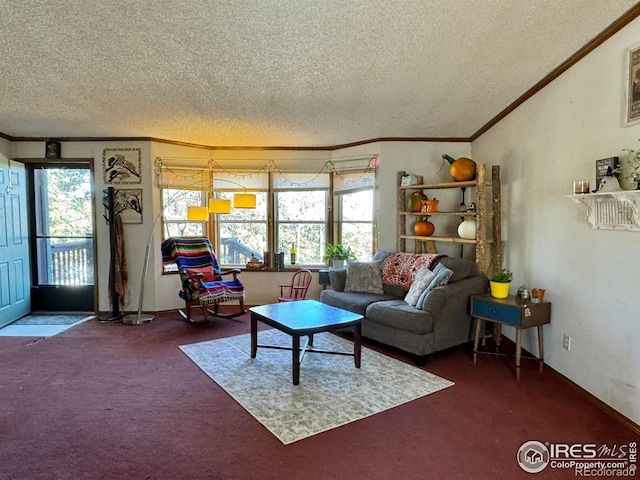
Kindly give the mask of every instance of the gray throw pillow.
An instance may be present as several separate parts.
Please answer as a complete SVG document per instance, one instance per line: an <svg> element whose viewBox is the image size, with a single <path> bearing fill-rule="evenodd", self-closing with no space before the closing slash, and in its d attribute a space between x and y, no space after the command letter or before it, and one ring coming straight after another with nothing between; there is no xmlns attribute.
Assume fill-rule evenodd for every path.
<svg viewBox="0 0 640 480"><path fill-rule="evenodd" d="M384 293L381 274L381 262L354 262L348 264L345 287L344 291L358 292L362 292L380 294Z"/></svg>
<svg viewBox="0 0 640 480"><path fill-rule="evenodd" d="M442 286L447 284L453 273L452 271L441 264L438 264L434 269L435 276L432 280L430 284L426 287L422 293L419 298L416 306L418 309L422 309L427 296L431 290L439 286Z"/></svg>

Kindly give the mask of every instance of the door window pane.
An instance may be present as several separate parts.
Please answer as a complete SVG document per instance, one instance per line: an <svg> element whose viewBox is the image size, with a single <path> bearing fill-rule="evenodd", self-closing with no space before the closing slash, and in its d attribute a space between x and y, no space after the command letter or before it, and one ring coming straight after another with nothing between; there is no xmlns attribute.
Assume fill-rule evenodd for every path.
<svg viewBox="0 0 640 480"><path fill-rule="evenodd" d="M35 204L36 256L37 285L92 285L94 281L91 190L90 173L89 169L60 168L34 169Z"/></svg>

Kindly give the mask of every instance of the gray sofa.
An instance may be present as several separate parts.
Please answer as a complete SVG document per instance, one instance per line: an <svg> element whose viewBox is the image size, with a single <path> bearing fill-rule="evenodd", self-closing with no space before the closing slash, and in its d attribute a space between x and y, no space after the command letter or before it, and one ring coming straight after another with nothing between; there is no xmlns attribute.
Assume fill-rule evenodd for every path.
<svg viewBox="0 0 640 480"><path fill-rule="evenodd" d="M331 289L323 290L321 294L321 302L363 315L362 336L410 353L417 364L423 365L428 354L468 342L472 339L472 327L469 312L471 295L488 292L488 280L477 268L475 263L469 260L444 256L437 261L454 272L446 285L436 287L427 294L421 309L412 306L405 302L406 289L384 283L383 276L383 293L376 293L345 291L345 284L347 277L347 268L330 270ZM388 256L389 252L378 252L373 260L383 263Z"/></svg>

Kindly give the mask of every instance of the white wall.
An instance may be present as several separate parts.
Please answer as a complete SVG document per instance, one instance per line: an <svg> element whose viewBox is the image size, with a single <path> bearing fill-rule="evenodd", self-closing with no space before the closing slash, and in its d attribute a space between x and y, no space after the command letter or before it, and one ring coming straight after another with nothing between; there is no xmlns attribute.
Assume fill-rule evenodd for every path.
<svg viewBox="0 0 640 480"><path fill-rule="evenodd" d="M12 146L10 141L3 138L0 138L0 154L4 155L8 159L13 157L12 150Z"/></svg>
<svg viewBox="0 0 640 480"><path fill-rule="evenodd" d="M95 178L94 212L96 216L96 250L97 254L96 275L100 312L109 311L108 288L108 276L110 256L108 227L103 219L104 209L101 203L102 192L108 185L104 183L102 154L105 148L141 148L142 160L142 184L122 185L122 188L143 188L143 224L125 224L125 249L129 278L125 304L125 311L137 311L145 253L154 221L161 212L160 191L153 173L154 159L164 157L215 159L219 161L232 160L245 166L262 167L269 160L275 160L280 168L295 168L299 162L313 163L320 169L326 160L337 160L364 155L380 154L379 186L377 194L378 245L381 250L394 250L396 246L396 201L397 195L396 172L405 171L424 176L425 182L449 181L448 166L441 158L443 152L455 157L470 155L470 144L465 142L386 142L366 144L333 151L273 151L245 150L213 151L154 142L62 142L62 158L92 158ZM152 233L149 267L145 281L142 309L146 311L162 311L180 307L182 302L177 295L175 275L161 275L161 232L158 226ZM274 301L279 291L278 285L291 279L292 272L243 272L241 277L246 286L248 304L255 305ZM1 138L0 148L6 147L8 157L21 158L43 158L45 146L44 142L9 142ZM437 194L455 206L459 201L459 193L441 191ZM319 298L321 288L315 275L309 294L309 298ZM440 252L458 256L459 250L443 244Z"/></svg>
<svg viewBox="0 0 640 480"><path fill-rule="evenodd" d="M449 164L442 159L442 154L446 153L455 158L463 156L470 156L470 144L466 142L383 142L380 147L379 196L379 213L378 217L379 235L379 249L384 250L395 250L397 246L397 172L404 171L417 175L423 175L425 183L448 182L452 181L449 172ZM456 190L436 190L427 193L430 198L436 197L441 201L440 210L457 210L461 199L461 193ZM459 255L459 246L441 243L436 245L439 252L455 256ZM435 216L432 221L436 227L435 235L445 236L450 235L454 236L453 231L442 231L444 224L439 224ZM470 191L466 195L466 202L473 201ZM408 226L412 220L407 220Z"/></svg>
<svg viewBox="0 0 640 480"><path fill-rule="evenodd" d="M571 179L595 179L595 159L623 155L622 148L640 149L640 125L622 126L625 85L625 50L639 41L640 19L637 19L509 115L472 144L474 160L501 164L504 249L504 264L515 273L512 292L521 284L546 289L545 299L552 301L552 322L545 327L545 361L555 369L635 422L640 424L640 310L638 303L640 288L640 233L592 230L586 222L584 209L564 196L571 193ZM536 353L534 333L532 329L524 334L525 347ZM563 333L572 336L571 351L562 349Z"/></svg>

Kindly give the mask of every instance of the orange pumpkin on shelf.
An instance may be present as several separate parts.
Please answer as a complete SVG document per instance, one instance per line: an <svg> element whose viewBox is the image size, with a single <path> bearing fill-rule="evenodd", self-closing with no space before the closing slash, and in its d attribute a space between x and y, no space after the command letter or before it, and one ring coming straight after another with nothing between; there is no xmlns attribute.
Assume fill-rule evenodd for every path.
<svg viewBox="0 0 640 480"><path fill-rule="evenodd" d="M471 158L462 157L455 159L446 154L443 154L442 158L449 162L450 166L450 176L457 182L474 180L476 177L476 164Z"/></svg>
<svg viewBox="0 0 640 480"><path fill-rule="evenodd" d="M420 236L430 236L434 233L435 229L434 224L428 221L419 221L414 224L414 231L415 235Z"/></svg>

